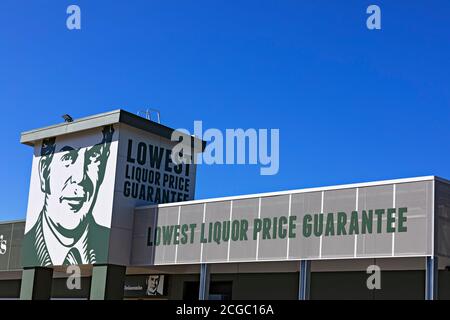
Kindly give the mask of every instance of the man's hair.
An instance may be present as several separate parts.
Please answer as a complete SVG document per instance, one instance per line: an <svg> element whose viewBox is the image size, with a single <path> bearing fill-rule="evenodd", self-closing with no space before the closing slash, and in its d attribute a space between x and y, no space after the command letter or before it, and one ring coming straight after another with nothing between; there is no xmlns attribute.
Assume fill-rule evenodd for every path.
<svg viewBox="0 0 450 320"><path fill-rule="evenodd" d="M149 275L147 279L147 284L150 280L150 278L154 278L153 281L158 281L159 283L160 279L160 275Z"/></svg>
<svg viewBox="0 0 450 320"><path fill-rule="evenodd" d="M52 138L44 139L41 146L41 156L46 156L53 155L55 151L55 146L56 138L54 137Z"/></svg>
<svg viewBox="0 0 450 320"><path fill-rule="evenodd" d="M103 144L107 143L111 143L114 132L114 129L112 125L107 125L106 127L105 125L102 131L103 136L102 143Z"/></svg>
<svg viewBox="0 0 450 320"><path fill-rule="evenodd" d="M43 193L51 194L50 186L49 182L50 172L50 165L53 159L56 147L56 137L43 139L40 152L41 157L40 162L40 166L39 171L42 176L41 179L41 189ZM103 127L102 134L103 134L102 141L99 143L105 147L112 141L114 130L112 125L108 125ZM107 158L109 155L109 146L103 155ZM103 180L103 177L100 178Z"/></svg>
<svg viewBox="0 0 450 320"><path fill-rule="evenodd" d="M44 193L51 194L50 185L48 182L50 174L50 163L52 162L53 156L55 152L56 143L56 138L55 137L51 138L45 139L42 142L40 155L41 155L39 172L42 175L41 180L41 189Z"/></svg>

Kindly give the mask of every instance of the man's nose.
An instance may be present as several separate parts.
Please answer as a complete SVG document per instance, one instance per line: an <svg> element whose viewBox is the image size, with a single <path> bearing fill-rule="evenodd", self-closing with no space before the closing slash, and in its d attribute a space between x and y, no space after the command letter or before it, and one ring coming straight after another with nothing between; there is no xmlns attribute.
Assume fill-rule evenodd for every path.
<svg viewBox="0 0 450 320"><path fill-rule="evenodd" d="M84 154L81 154L81 151L78 157L72 167L73 172L72 173L71 177L72 183L76 183L78 184L82 182L84 178L84 169L85 163Z"/></svg>

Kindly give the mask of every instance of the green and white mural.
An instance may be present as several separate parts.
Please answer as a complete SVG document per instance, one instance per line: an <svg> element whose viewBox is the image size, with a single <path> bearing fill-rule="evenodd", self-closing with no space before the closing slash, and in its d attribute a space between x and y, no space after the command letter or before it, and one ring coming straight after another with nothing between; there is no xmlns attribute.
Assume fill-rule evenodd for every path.
<svg viewBox="0 0 450 320"><path fill-rule="evenodd" d="M170 152L175 143L162 136L122 123L103 125L101 120L97 119L92 128L77 130L81 123L74 123L67 125L67 131L52 137L52 128L44 128L44 134L38 130L31 133L35 137L46 134L41 139L33 140L34 154L24 241L22 253L23 267L42 266L54 266L78 264L98 264L105 263L121 265L129 265L134 221L134 210L137 206L186 200L192 200L195 192L195 165L175 165L171 159ZM137 118L148 125L147 120Z"/></svg>
<svg viewBox="0 0 450 320"><path fill-rule="evenodd" d="M23 267L38 266L107 263L108 257L109 241L113 203L114 185L117 156L117 144L116 131L112 125L108 125L80 133L69 134L45 139L35 145L35 150L30 185L30 189L22 259Z"/></svg>

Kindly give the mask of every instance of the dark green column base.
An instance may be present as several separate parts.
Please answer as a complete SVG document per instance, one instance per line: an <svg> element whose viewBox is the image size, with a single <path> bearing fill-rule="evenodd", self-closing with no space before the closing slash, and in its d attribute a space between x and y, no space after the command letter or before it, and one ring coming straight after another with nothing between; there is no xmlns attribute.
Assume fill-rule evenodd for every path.
<svg viewBox="0 0 450 320"><path fill-rule="evenodd" d="M35 267L33 268L25 268L22 273L22 278L20 296L20 300L49 300L51 297L52 281L53 273L53 269L49 268L39 267Z"/></svg>
<svg viewBox="0 0 450 320"><path fill-rule="evenodd" d="M126 268L125 266L112 265L94 265L93 267L91 284L90 293L90 300L121 300L123 299Z"/></svg>

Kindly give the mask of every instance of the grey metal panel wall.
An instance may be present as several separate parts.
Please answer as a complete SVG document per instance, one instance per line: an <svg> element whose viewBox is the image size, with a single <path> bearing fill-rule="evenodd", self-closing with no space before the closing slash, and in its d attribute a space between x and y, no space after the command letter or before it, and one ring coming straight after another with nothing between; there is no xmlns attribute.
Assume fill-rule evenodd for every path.
<svg viewBox="0 0 450 320"><path fill-rule="evenodd" d="M183 205L165 206L155 209L138 209L135 213L136 219L147 223L135 225L132 265L148 265L149 257L154 256L154 265L173 264L260 261L280 261L306 259L332 259L382 257L402 257L431 255L433 246L433 198L434 180L422 181L397 183L340 189L255 197ZM397 208L394 217L398 218L398 208L404 208L408 210L405 214L407 221L405 225L407 229L403 232L387 232L387 215L385 211L379 225L374 217L372 231L364 233L347 231L340 234L326 234L326 218L329 213L345 212L349 221L353 211L358 211L358 226L362 225L362 211ZM147 247L144 251L136 235L142 238L148 228L162 227L181 224L196 224L194 243L162 245ZM244 218L248 223L248 238L244 241L228 241L222 238L218 241L200 242L200 227L203 223L205 228L216 223L224 225L228 222L241 221ZM281 216L290 217L295 216L295 237L281 238L263 237L261 232L253 239L254 220L258 218L274 221ZM312 231L315 236L304 236L304 217L308 214L318 220ZM139 216L156 215L158 219L145 219ZM336 217L332 229L339 230ZM399 223L397 219L392 225L397 228ZM319 217L319 213L323 213L323 221Z"/></svg>
<svg viewBox="0 0 450 320"><path fill-rule="evenodd" d="M199 242L195 240L191 245L190 240L190 236L185 239L188 242L183 246L183 250L180 250L180 252L177 252L177 263L196 263L200 262L201 246ZM180 224L185 224L189 225L193 223L197 223L197 217L203 215L204 205L200 204L201 205L197 205L181 206L180 211L179 220ZM200 233L199 229L196 229L195 236L198 239Z"/></svg>
<svg viewBox="0 0 450 320"><path fill-rule="evenodd" d="M22 269L21 261L22 251L22 243L24 235L25 221L19 221L21 222L16 222L0 224L0 271L14 270L18 270Z"/></svg>
<svg viewBox="0 0 450 320"><path fill-rule="evenodd" d="M160 246L161 250L156 250L154 255L155 257L155 264L159 264L162 262L170 264L176 263L177 246L173 244L167 245ZM178 223L178 219L179 215L180 207L176 206L177 207L162 208L159 212L157 220L158 225L173 225Z"/></svg>
<svg viewBox="0 0 450 320"><path fill-rule="evenodd" d="M325 191L323 195L323 213L338 212L345 212L349 214L356 209L357 189L346 189L342 190ZM321 248L321 257L337 258L354 256L355 240L355 235L345 236L336 241L336 237L323 237ZM334 226L337 230L337 222L335 219Z"/></svg>
<svg viewBox="0 0 450 320"><path fill-rule="evenodd" d="M258 237L259 243L257 260L285 260L287 256L287 243L289 239L287 236L285 239L272 239L269 241L265 241L261 233L260 233ZM281 195L283 196L265 197L261 198L261 202L260 217L262 219L267 218L271 218L275 215L288 215L290 205L289 200L290 195Z"/></svg>
<svg viewBox="0 0 450 320"><path fill-rule="evenodd" d="M394 253L398 253L414 255L418 252L426 252L432 255L433 239L433 225L434 221L433 206L434 201L433 196L434 182L424 182L420 183L414 183L398 184L396 187L396 194L395 203L397 207L408 207L408 232L395 234L393 240Z"/></svg>
<svg viewBox="0 0 450 320"><path fill-rule="evenodd" d="M317 213L322 212L322 192L313 192L311 193L292 194L291 199L291 214L297 214L298 220L297 218L296 224L297 230L303 230L303 218L306 213ZM321 244L320 238L312 237L302 239L302 241L289 241L289 259L295 260L296 259L300 259L305 256L313 258L320 258Z"/></svg>
<svg viewBox="0 0 450 320"><path fill-rule="evenodd" d="M205 217L204 221L206 225L213 223L217 221L225 221L230 219L230 214L232 209L231 202L228 201L226 202L206 203ZM203 250L202 261L214 262L218 262L223 261L227 259L228 251L228 244L225 242L220 242L219 244L212 242L208 243L203 243ZM200 215L198 218L199 224L202 222Z"/></svg>
<svg viewBox="0 0 450 320"><path fill-rule="evenodd" d="M394 196L393 197L394 185L387 185L383 186L379 186L360 188L358 194L358 210L368 210L372 208L388 208L393 206ZM383 234L366 234L357 236L357 255L363 257L370 256L368 257L386 255L387 252L392 252L392 238L387 237Z"/></svg>
<svg viewBox="0 0 450 320"><path fill-rule="evenodd" d="M436 199L435 210L437 216L437 220L436 227L437 237L436 254L440 256L450 257L450 185L436 180L436 186L435 195Z"/></svg>
<svg viewBox="0 0 450 320"><path fill-rule="evenodd" d="M233 201L233 208L232 213L233 219L238 220L247 219L249 222L249 232L253 232L253 220L258 217L259 211L259 199L255 198L256 199L247 199L237 200ZM229 259L235 261L247 261L255 258L257 253L258 241L253 239L254 238L249 238L246 242L245 246L238 242L229 242L230 252Z"/></svg>

